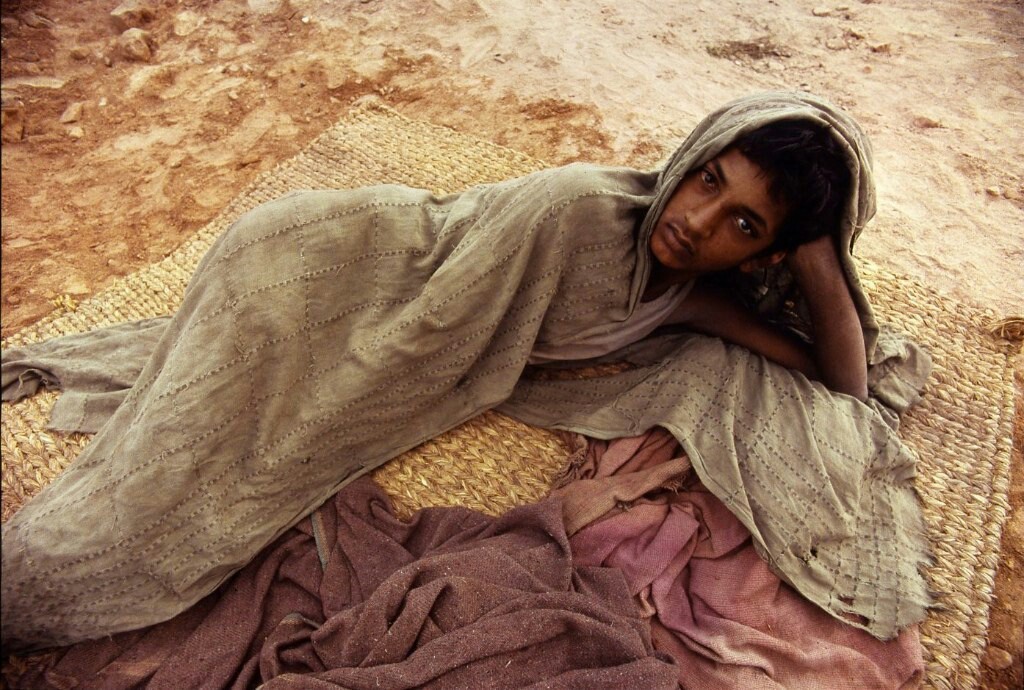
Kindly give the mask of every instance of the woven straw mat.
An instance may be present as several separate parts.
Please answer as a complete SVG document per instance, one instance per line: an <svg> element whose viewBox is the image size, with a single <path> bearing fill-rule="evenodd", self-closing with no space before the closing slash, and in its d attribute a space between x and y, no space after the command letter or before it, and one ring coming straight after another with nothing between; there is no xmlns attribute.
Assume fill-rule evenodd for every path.
<svg viewBox="0 0 1024 690"><path fill-rule="evenodd" d="M920 457L918 484L936 560L926 575L939 603L921 628L927 656L927 688L974 688L986 639L1002 527L1007 517L1013 395L1012 371L1013 345L990 336L985 327L993 315L950 302L917 282L898 277L872 265L862 265L862 276L880 317L930 348L936 367L922 403L907 414L900 434ZM292 159L260 177L199 233L169 257L122 279L79 305L65 299L62 309L4 341L7 346L172 312L181 298L187 279L213 239L243 212L296 188L344 188L391 181L443 192L517 176L540 168L542 163L508 149L423 122L409 120L381 106L358 107ZM531 428L492 411L393 460L374 473L404 515L426 505L463 505L496 514L512 506L541 498L569 451L567 440L555 433ZM4 521L70 463L89 440L85 435L51 433L44 426L57 394L45 392L16 404L2 404L2 481Z"/></svg>

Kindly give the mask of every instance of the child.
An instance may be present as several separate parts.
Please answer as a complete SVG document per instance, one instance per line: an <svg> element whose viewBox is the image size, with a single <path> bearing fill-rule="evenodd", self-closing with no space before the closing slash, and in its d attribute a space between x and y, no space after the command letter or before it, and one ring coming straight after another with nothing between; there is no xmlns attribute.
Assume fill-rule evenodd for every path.
<svg viewBox="0 0 1024 690"><path fill-rule="evenodd" d="M659 324L678 324L744 347L828 385L832 390L867 399L867 370L863 332L835 251L841 208L849 189L849 169L836 141L823 126L801 121L777 121L743 135L726 150L684 176L659 217L648 243L655 265L640 304L627 321L610 331L601 330L560 351L542 347L532 352L531 363L600 356L652 331ZM740 306L735 299L697 279L737 269L748 273L787 260L802 294L807 298L814 328L814 356L801 341Z"/></svg>
<svg viewBox="0 0 1024 690"><path fill-rule="evenodd" d="M4 525L2 633L9 650L64 644L165 621L199 600L349 481L423 441L511 399L527 362L563 358L596 337L604 354L647 333L667 318L750 348L857 398L866 398L864 370L877 333L848 251L874 210L869 146L854 121L826 103L804 94L764 94L733 102L705 119L660 172L575 165L445 196L397 186L300 193L267 204L241 217L213 246L198 267L175 316L4 352L4 400L28 395L43 381L64 388L53 417L64 429L100 429L75 463ZM808 303L816 343L812 360L801 343L768 328L703 283L733 268L764 275L764 289L742 295L769 306L788 274L792 272ZM643 423L678 429L686 422L673 406L632 408L613 394L603 433L632 436ZM831 140L847 181L810 171L823 191L806 200L809 184L790 158L819 159ZM817 405L816 419L828 418L837 445L843 418L872 413L849 400ZM661 376L596 382L598 389L627 383L639 401L666 380ZM787 555L777 560L790 582L803 582L808 561ZM531 422L586 431L593 425L560 423L563 409L531 416ZM630 321L660 300L668 306L638 328ZM813 572L839 578L828 547L815 556L828 566ZM782 387L811 385L767 369L763 374ZM832 602L853 600L838 581L823 590ZM598 396L585 393L568 404L592 407ZM878 611L858 590L857 612ZM808 217L823 237L805 243ZM860 440L841 460L851 468ZM753 389L743 395L754 405L764 397ZM827 493L807 505L827 505ZM872 526L874 515L853 524ZM134 381L126 390L111 382ZM799 442L791 428L786 443Z"/></svg>

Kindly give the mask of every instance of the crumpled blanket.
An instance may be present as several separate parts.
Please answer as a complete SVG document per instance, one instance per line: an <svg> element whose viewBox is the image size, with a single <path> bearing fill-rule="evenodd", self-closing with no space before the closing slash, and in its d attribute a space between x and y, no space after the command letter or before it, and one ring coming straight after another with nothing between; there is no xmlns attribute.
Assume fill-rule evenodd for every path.
<svg viewBox="0 0 1024 690"><path fill-rule="evenodd" d="M497 519L463 508L425 509L404 522L394 515L386 495L367 477L349 484L314 514L291 529L216 592L176 618L150 628L77 644L19 679L18 687L31 689L85 687L109 690L136 688L263 688L267 690L337 688L373 690L407 688L675 688L678 670L669 656L654 652L647 623L618 570L574 564L557 498L518 508Z"/></svg>
<svg viewBox="0 0 1024 690"><path fill-rule="evenodd" d="M725 506L699 483L675 439L661 428L640 436L605 442L586 439L558 488L576 564L619 567L650 616L655 648L671 654L679 666L679 683L681 688L802 690L918 687L924 674L923 651L916 626L907 627L895 639L884 642L823 612L774 575L753 548L748 530Z"/></svg>
<svg viewBox="0 0 1024 690"><path fill-rule="evenodd" d="M608 439L664 425L680 440L705 483L742 519L772 569L832 615L858 614L870 632L884 638L923 618L929 599L919 568L928 558L912 483L913 459L877 406L863 405L711 338L692 338L654 365L570 388L526 385L519 380L535 342L562 344L597 324L626 320L643 293L651 270L648 239L657 217L684 173L724 148L741 132L781 118L803 118L829 126L847 151L854 185L840 232L842 260L864 328L869 353L876 353L878 330L848 250L874 211L870 147L856 123L834 107L807 94L771 93L739 100L708 117L659 172L575 165L445 196L396 186L292 194L240 217L203 258L174 317L144 326L153 339L145 360L116 362L117 375L77 377L112 347L138 352L118 342L132 333L90 334L3 352L4 400L30 393L36 375L85 394L67 396L71 420L99 432L69 469L20 510L3 528L1 637L8 650L60 645L165 621L201 599L345 484L413 446L496 406L532 423L588 431ZM59 351L68 365L63 377L40 374ZM920 382L928 369L919 367L903 379Z"/></svg>

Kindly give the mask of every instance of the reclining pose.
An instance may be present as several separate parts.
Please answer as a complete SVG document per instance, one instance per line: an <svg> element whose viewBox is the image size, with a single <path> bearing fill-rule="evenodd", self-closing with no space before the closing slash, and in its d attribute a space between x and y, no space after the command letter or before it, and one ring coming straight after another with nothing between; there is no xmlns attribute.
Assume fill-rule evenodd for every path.
<svg viewBox="0 0 1024 690"><path fill-rule="evenodd" d="M53 411L57 427L99 431L72 466L3 526L3 643L10 650L66 644L167 620L208 594L270 542L358 475L495 406L526 421L610 438L664 425L680 440L705 483L742 519L771 565L813 602L884 637L921 617L927 597L917 569L924 553L906 467L910 462L868 396L868 366L879 334L849 257L852 243L874 211L869 145L850 117L809 95L776 93L740 99L707 117L659 172L576 164L444 196L398 186L295 193L246 213L218 240L198 266L176 315L6 351L3 357L3 399L18 399L49 382L66 390ZM598 357L662 364L567 388L532 386L521 374L528 365ZM757 454L770 437L782 438L801 471L779 473ZM676 323L734 344L692 335L666 351L662 340L646 338L660 325ZM856 478L867 473L893 490L875 502L860 498ZM792 412L793 428L780 429L770 420ZM806 340L773 322L802 326ZM709 395L720 406L738 405L709 415ZM117 370L96 377L96 361ZM877 380L871 393L892 397ZM847 579L852 560L862 576Z"/></svg>

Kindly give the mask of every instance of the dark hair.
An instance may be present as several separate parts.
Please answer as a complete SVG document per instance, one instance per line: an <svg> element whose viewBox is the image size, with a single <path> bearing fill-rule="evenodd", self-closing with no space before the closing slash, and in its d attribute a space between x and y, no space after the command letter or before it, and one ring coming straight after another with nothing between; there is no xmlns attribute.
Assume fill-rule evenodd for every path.
<svg viewBox="0 0 1024 690"><path fill-rule="evenodd" d="M786 251L830 233L837 231L849 192L850 175L846 157L838 142L825 126L802 120L779 120L742 135L732 145L770 177L769 193L775 201L787 205L788 212L769 251Z"/></svg>

